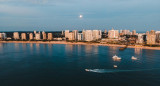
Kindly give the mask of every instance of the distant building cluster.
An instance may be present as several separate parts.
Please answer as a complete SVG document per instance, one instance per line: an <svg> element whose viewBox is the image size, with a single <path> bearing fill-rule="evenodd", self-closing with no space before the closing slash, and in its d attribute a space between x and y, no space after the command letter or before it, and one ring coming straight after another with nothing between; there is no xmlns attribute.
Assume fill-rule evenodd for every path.
<svg viewBox="0 0 160 86"><path fill-rule="evenodd" d="M13 32L13 39L16 40L49 40L47 41L56 40L62 40L62 38L53 38L53 33L48 33L50 32L47 33L43 31L42 34L39 30L39 32L35 31L31 33L21 33L21 34L18 32Z"/></svg>
<svg viewBox="0 0 160 86"><path fill-rule="evenodd" d="M71 41L96 41L101 39L102 38L102 34L101 30L83 30L82 32L78 32L78 30L73 30L71 33L69 30L65 30L65 39Z"/></svg>
<svg viewBox="0 0 160 86"><path fill-rule="evenodd" d="M56 40L60 41L61 40L83 42L92 42L107 43L122 44L145 45L145 44L149 45L153 45L160 44L160 31L153 31L155 30L148 31L145 33L137 33L136 30L131 31L129 30L116 30L112 28L111 30L106 30L102 32L101 30L81 30L83 31L74 30L72 31L66 30L59 33L47 32L41 31L43 32L38 31L40 32L35 31L33 32L13 32L12 34L8 35L8 33L0 33L0 40L28 40L32 41L37 40L42 40L51 41Z"/></svg>
<svg viewBox="0 0 160 86"><path fill-rule="evenodd" d="M115 43L130 44L136 44L145 45L143 44L151 45L160 44L160 31L156 31L152 30L150 32L148 31L145 33L137 33L136 30L133 30L132 32L129 30L122 30L118 31L120 30L114 30L113 27L111 31L110 29L107 34L107 32L105 29L104 33L105 35L103 36L107 37L102 39L103 44L104 42L111 43Z"/></svg>

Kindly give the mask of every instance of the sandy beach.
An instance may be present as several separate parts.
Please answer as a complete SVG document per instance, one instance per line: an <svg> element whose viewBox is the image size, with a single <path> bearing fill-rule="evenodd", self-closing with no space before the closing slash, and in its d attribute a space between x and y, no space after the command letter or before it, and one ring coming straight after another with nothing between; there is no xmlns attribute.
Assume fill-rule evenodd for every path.
<svg viewBox="0 0 160 86"><path fill-rule="evenodd" d="M33 43L46 44L66 44L79 45L90 45L103 46L107 46L120 47L124 47L125 45L111 44L106 44L96 43L82 42L73 42L59 41L0 41L0 43ZM160 50L160 47L154 47L140 46L139 47L133 46L128 46L128 48L135 48L148 49L156 50Z"/></svg>

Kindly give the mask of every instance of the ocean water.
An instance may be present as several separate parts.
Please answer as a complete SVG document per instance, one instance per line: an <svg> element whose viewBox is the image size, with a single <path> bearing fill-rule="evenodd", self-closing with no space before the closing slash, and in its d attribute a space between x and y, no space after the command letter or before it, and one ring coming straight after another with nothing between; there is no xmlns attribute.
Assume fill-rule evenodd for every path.
<svg viewBox="0 0 160 86"><path fill-rule="evenodd" d="M52 44L37 44L5 43L1 43L0 46L0 86L160 86L160 51L156 50L139 49L135 49L129 48L123 51L119 51L117 47L98 46L90 45L74 45ZM121 57L121 60L116 61L111 58L115 55ZM133 56L137 57L137 60L132 60L131 57ZM117 68L114 68L114 65L117 65Z"/></svg>

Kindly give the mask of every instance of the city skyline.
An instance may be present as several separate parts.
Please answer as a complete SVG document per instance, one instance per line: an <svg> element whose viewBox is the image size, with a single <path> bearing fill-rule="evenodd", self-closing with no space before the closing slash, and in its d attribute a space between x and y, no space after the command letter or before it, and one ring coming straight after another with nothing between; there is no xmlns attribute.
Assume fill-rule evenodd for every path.
<svg viewBox="0 0 160 86"><path fill-rule="evenodd" d="M63 0L0 0L0 31L30 31L37 30L44 31L42 30L49 31L59 31L67 29L72 30L76 29L78 30L89 29L93 30L94 29L98 29L102 30L114 28L119 30L124 29L134 30L139 31L149 31L153 29L155 30L159 30L160 24L159 25L160 19L160 7L158 3L160 1L156 0L152 1L153 0L132 0L128 1L124 0L113 0L115 1L109 0L97 0L93 1L89 0L80 0L82 1L74 0L65 1Z"/></svg>
<svg viewBox="0 0 160 86"><path fill-rule="evenodd" d="M160 33L160 0L0 0L0 66L0 86L78 86L128 86L160 86L160 72Z"/></svg>

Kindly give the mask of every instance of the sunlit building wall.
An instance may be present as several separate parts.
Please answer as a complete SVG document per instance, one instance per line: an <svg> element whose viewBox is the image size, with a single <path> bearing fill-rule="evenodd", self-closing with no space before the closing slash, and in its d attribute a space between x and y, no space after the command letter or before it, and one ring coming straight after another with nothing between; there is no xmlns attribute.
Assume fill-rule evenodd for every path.
<svg viewBox="0 0 160 86"><path fill-rule="evenodd" d="M6 33L0 33L0 39L6 39L7 37Z"/></svg>
<svg viewBox="0 0 160 86"><path fill-rule="evenodd" d="M26 33L21 33L21 38L22 40L26 40Z"/></svg>
<svg viewBox="0 0 160 86"><path fill-rule="evenodd" d="M69 39L69 34L70 36L69 31L70 30L65 30L65 38L68 39Z"/></svg>
<svg viewBox="0 0 160 86"><path fill-rule="evenodd" d="M53 40L53 36L52 33L48 33L48 40Z"/></svg>
<svg viewBox="0 0 160 86"><path fill-rule="evenodd" d="M132 33L132 35L137 35L136 30L133 30Z"/></svg>
<svg viewBox="0 0 160 86"><path fill-rule="evenodd" d="M130 30L122 30L122 34L125 35L131 35Z"/></svg>
<svg viewBox="0 0 160 86"><path fill-rule="evenodd" d="M78 30L74 30L72 31L73 33L73 40L76 40L74 41L78 40Z"/></svg>
<svg viewBox="0 0 160 86"><path fill-rule="evenodd" d="M29 40L33 40L34 39L33 34L34 33L30 33L29 36Z"/></svg>
<svg viewBox="0 0 160 86"><path fill-rule="evenodd" d="M85 30L85 41L93 41L93 31L91 30Z"/></svg>
<svg viewBox="0 0 160 86"><path fill-rule="evenodd" d="M114 29L108 31L108 38L113 39L118 39L119 35L119 30L112 30Z"/></svg>
<svg viewBox="0 0 160 86"><path fill-rule="evenodd" d="M47 36L45 32L43 30L42 34L43 36L43 40L46 40L47 38Z"/></svg>
<svg viewBox="0 0 160 86"><path fill-rule="evenodd" d="M35 40L41 40L41 34L40 33L36 33L35 36Z"/></svg>
<svg viewBox="0 0 160 86"><path fill-rule="evenodd" d="M78 33L78 41L82 41L83 39L83 33Z"/></svg>
<svg viewBox="0 0 160 86"><path fill-rule="evenodd" d="M20 39L19 34L18 32L14 32L13 35L13 37L15 40Z"/></svg>
<svg viewBox="0 0 160 86"><path fill-rule="evenodd" d="M102 35L102 34L101 30L93 30L93 40L96 40L101 39Z"/></svg>
<svg viewBox="0 0 160 86"><path fill-rule="evenodd" d="M143 44L144 42L144 38L143 40L144 34L138 34L138 39L136 41L137 44Z"/></svg>
<svg viewBox="0 0 160 86"><path fill-rule="evenodd" d="M154 30L152 30L148 33L150 34L147 34L147 44L155 44L156 42L156 35Z"/></svg>

